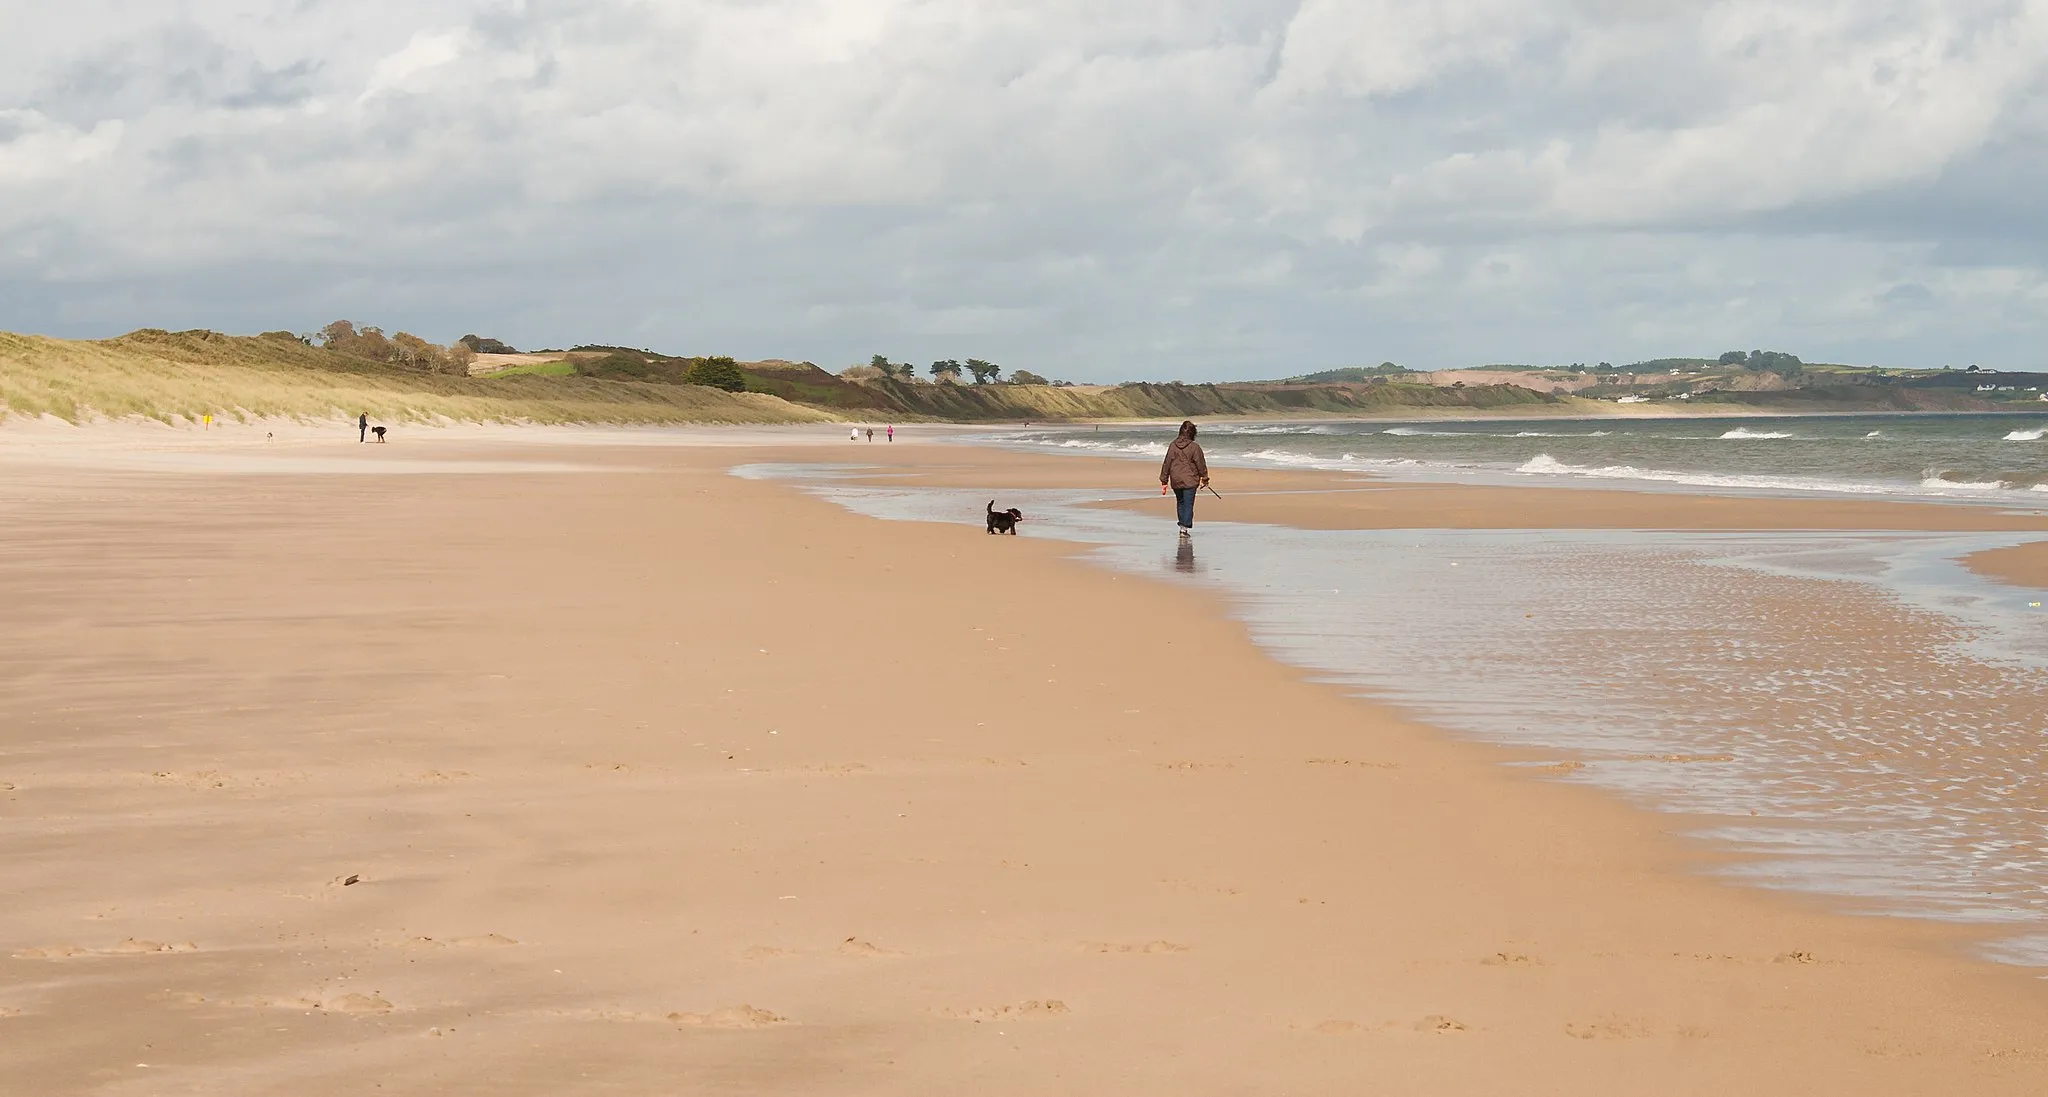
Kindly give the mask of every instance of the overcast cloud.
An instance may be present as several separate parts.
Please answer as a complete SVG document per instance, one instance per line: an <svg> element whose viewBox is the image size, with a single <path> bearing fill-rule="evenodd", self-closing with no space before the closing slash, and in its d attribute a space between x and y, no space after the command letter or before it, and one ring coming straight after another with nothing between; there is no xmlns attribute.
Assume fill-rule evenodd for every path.
<svg viewBox="0 0 2048 1097"><path fill-rule="evenodd" d="M349 0L73 0L14 6L0 49L0 328L96 338L141 326L308 330L340 316L446 341L472 330L528 347L603 340L687 353L809 359L835 369L879 352L911 360L976 357L1081 380L1270 376L1342 365L1600 361L1764 346L1818 360L2048 367L2048 0L1301 0L986 0L606 3Z"/></svg>

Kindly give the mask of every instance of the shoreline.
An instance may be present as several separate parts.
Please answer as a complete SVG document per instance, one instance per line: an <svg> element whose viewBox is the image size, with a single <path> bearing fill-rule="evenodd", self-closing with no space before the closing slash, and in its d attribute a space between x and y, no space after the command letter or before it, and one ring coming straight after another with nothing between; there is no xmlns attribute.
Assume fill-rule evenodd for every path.
<svg viewBox="0 0 2048 1097"><path fill-rule="evenodd" d="M95 473L89 497L63 490L75 471L0 463L0 502L36 520L11 524L17 717L0 759L23 885L2 902L0 1065L49 1093L86 1092L117 1076L229 1092L345 1092L372 1070L396 1093L467 1086L543 1094L607 1084L629 1091L930 1093L936 1090L1227 1093L1247 1087L1593 1094L1670 1093L2035 1093L2048 1075L2048 1009L2029 974L1964 957L1982 929L1827 913L1819 902L1703 879L1716 859L1638 809L1500 764L1502 749L1466 743L1273 662L1219 601L1077 565L1074 546L949 526L878 522L726 469L759 460L847 462L837 448L577 448L584 476L293 476L251 496L242 477ZM979 488L1115 482L1119 465L916 444L887 451L906 473ZM449 441L423 459L492 460L561 448ZM128 669L77 707L90 652ZM128 532L82 560L69 546L96 530ZM127 619L125 632L74 625Z"/></svg>

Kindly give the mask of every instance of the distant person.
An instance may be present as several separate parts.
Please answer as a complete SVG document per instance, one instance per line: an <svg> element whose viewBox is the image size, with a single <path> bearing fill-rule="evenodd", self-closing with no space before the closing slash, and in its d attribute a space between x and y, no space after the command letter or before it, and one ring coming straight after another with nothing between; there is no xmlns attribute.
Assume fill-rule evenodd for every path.
<svg viewBox="0 0 2048 1097"><path fill-rule="evenodd" d="M1197 427L1190 421L1183 421L1175 440L1169 445L1160 470L1160 481L1163 486L1170 486L1176 498L1179 532L1182 537L1191 536L1195 498L1199 490L1210 483L1204 453L1196 441Z"/></svg>
<svg viewBox="0 0 2048 1097"><path fill-rule="evenodd" d="M371 428L371 432L375 434L380 444L386 442L386 434L387 428L380 425Z"/></svg>
<svg viewBox="0 0 2048 1097"><path fill-rule="evenodd" d="M366 412L360 414L358 423L359 429L359 442L367 442L367 438L369 429L369 424Z"/></svg>
<svg viewBox="0 0 2048 1097"><path fill-rule="evenodd" d="M886 429L886 441L892 443L894 431L893 425L888 425Z"/></svg>
<svg viewBox="0 0 2048 1097"><path fill-rule="evenodd" d="M873 438L875 433L871 427L865 429L866 439L867 443L872 443Z"/></svg>
<svg viewBox="0 0 2048 1097"><path fill-rule="evenodd" d="M858 427L850 428L849 439L856 442L860 441L860 432Z"/></svg>

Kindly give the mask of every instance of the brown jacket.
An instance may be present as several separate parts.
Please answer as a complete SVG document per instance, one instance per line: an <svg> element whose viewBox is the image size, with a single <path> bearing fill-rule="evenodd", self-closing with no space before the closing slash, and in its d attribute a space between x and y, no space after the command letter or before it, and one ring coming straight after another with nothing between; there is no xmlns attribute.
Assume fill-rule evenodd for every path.
<svg viewBox="0 0 2048 1097"><path fill-rule="evenodd" d="M1169 484L1176 489L1199 487L1208 480L1208 473L1205 457L1199 444L1191 439L1177 438L1169 445L1161 467L1160 476L1161 482Z"/></svg>

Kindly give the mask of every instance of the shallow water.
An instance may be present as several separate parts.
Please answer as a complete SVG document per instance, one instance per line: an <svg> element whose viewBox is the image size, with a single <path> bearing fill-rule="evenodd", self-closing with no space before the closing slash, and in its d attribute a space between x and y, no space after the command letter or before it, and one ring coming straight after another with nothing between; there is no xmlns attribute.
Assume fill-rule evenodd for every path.
<svg viewBox="0 0 2048 1097"><path fill-rule="evenodd" d="M1277 657L1469 737L1550 753L1557 778L1594 784L1653 810L1686 814L1690 833L1739 855L1726 873L1751 884L1834 895L1855 911L2010 924L2014 932L1987 951L2001 961L2048 965L2048 784L2039 772L2048 713L2048 620L2035 595L1982 581L1954 561L1965 553L2038 539L2040 534L1682 533L1614 531L1307 530L1248 524L1203 524L1192 543L1177 543L1169 519L1089 505L1106 498L1147 497L1096 491L1006 492L1030 518L1029 534L1087 543L1097 564L1220 590L1257 643ZM741 475L796 478L820 496L874 518L978 523L985 496L977 491L894 487L822 467L750 466Z"/></svg>
<svg viewBox="0 0 2048 1097"><path fill-rule="evenodd" d="M1227 464L1380 472L1421 479L1462 479L1494 482L1605 484L1639 489L1656 487L1772 494L1821 493L1989 501L2030 508L2048 507L2048 404L2039 415L1933 414L1870 416L1625 419L1219 424L1204 426L1201 439L1212 460ZM997 440L1013 446L1157 459L1169 434L1156 426L1045 428L1004 432Z"/></svg>

